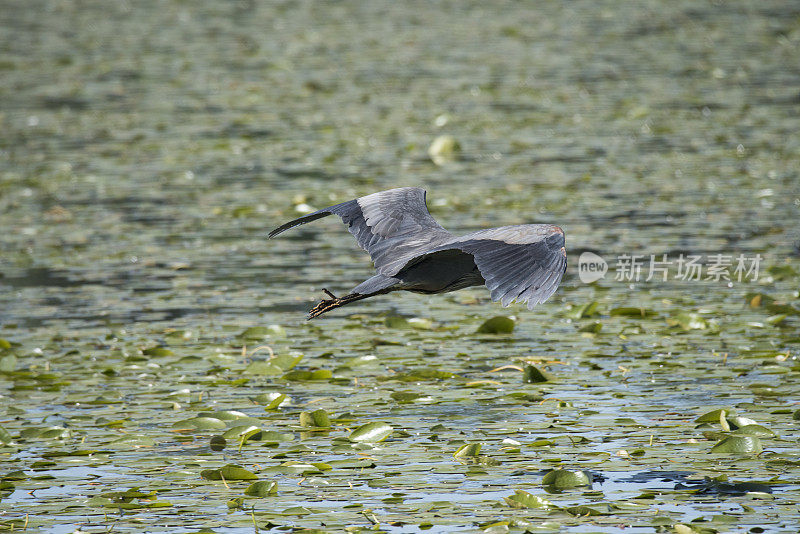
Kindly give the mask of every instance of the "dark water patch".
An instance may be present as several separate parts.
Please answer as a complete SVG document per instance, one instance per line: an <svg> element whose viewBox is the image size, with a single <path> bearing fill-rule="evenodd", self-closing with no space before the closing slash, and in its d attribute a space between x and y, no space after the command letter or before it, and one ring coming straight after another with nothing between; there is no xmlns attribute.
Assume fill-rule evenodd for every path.
<svg viewBox="0 0 800 534"><path fill-rule="evenodd" d="M80 97L70 96L47 96L42 98L41 99L41 106L46 109L62 110L65 109L73 111L80 111L88 109L91 106L89 100Z"/></svg>
<svg viewBox="0 0 800 534"><path fill-rule="evenodd" d="M14 288L37 287L58 287L65 288L82 286L90 282L75 277L64 271L60 271L44 267L36 267L25 270L20 273L11 276L7 275L0 277L0 285L6 285Z"/></svg>
<svg viewBox="0 0 800 534"><path fill-rule="evenodd" d="M247 126L239 124L229 124L222 127L209 130L195 134L201 138L236 138L256 140L260 140L274 135L273 130Z"/></svg>

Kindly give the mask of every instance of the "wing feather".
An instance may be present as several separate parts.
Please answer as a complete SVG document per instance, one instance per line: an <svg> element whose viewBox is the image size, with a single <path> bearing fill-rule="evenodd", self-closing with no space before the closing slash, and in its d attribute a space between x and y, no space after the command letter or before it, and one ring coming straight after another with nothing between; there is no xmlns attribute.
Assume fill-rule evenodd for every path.
<svg viewBox="0 0 800 534"><path fill-rule="evenodd" d="M362 249L369 253L378 273L387 276L394 276L410 261L420 254L454 237L438 224L428 211L425 200L426 194L424 189L411 187L388 190L376 193L329 207L291 221L270 232L269 237L271 238L293 227L307 223L332 214L340 216Z"/></svg>
<svg viewBox="0 0 800 534"><path fill-rule="evenodd" d="M484 279L493 301L500 301L504 307L514 302L527 303L528 309L547 300L555 291L566 269L566 257L564 233L559 227L550 225L518 225L478 231L446 242L429 252L455 248L474 255L475 263Z"/></svg>

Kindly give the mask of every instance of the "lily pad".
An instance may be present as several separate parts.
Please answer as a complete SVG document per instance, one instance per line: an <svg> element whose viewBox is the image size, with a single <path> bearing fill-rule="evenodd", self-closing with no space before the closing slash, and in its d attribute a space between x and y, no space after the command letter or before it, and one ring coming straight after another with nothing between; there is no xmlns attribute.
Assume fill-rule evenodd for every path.
<svg viewBox="0 0 800 534"><path fill-rule="evenodd" d="M521 490L516 490L513 495L504 498L505 502L510 506L514 508L519 508L542 509L547 510L557 508L552 502L542 497L533 495L527 491Z"/></svg>
<svg viewBox="0 0 800 534"><path fill-rule="evenodd" d="M593 317L600 314L598 310L600 304L596 301L592 301L585 304L579 306L573 307L567 315L574 319L579 319Z"/></svg>
<svg viewBox="0 0 800 534"><path fill-rule="evenodd" d="M258 477L252 472L237 465L229 464L219 469L220 475L226 480L252 480Z"/></svg>
<svg viewBox="0 0 800 534"><path fill-rule="evenodd" d="M12 443L13 439L10 433L4 428L0 426L0 443L7 444L8 444Z"/></svg>
<svg viewBox="0 0 800 534"><path fill-rule="evenodd" d="M727 408L717 409L705 413L694 420L695 422L700 423L719 423L721 415L724 417L723 412L726 414L730 414L731 410Z"/></svg>
<svg viewBox="0 0 800 534"><path fill-rule="evenodd" d="M442 135L435 138L428 149L428 154L432 161L437 165L443 165L455 159L460 151L460 145L455 138L449 135Z"/></svg>
<svg viewBox="0 0 800 534"><path fill-rule="evenodd" d="M282 338L286 337L285 329L279 325L274 324L267 326L255 326L245 329L239 336L247 340L262 340L272 338Z"/></svg>
<svg viewBox="0 0 800 534"><path fill-rule="evenodd" d="M451 372L433 368L424 368L420 369L417 369L408 373L398 373L390 377L389 378L405 382L413 382L431 380L442 380L452 378L456 375Z"/></svg>
<svg viewBox="0 0 800 534"><path fill-rule="evenodd" d="M16 368L17 364L17 356L12 353L4 354L0 359L0 372L6 372L10 373Z"/></svg>
<svg viewBox="0 0 800 534"><path fill-rule="evenodd" d="M478 457L482 447L482 444L478 443L473 443L471 444L465 444L460 447L454 452L453 456L456 458L474 457Z"/></svg>
<svg viewBox="0 0 800 534"><path fill-rule="evenodd" d="M250 374L264 376L274 376L281 375L285 370L269 361L263 360L261 361L255 361L250 363L244 370L245 373Z"/></svg>
<svg viewBox="0 0 800 534"><path fill-rule="evenodd" d="M713 446L710 452L715 453L746 454L757 454L761 453L763 449L759 438L752 436L737 436L733 435L725 438Z"/></svg>
<svg viewBox="0 0 800 534"><path fill-rule="evenodd" d="M315 370L295 370L285 373L282 377L282 379L292 381L309 381L328 380L333 377L332 371L328 369L317 369Z"/></svg>
<svg viewBox="0 0 800 534"><path fill-rule="evenodd" d="M598 506L576 505L578 506L573 506L564 508L565 511L575 516L588 517L595 516L610 515L611 513L607 505L601 508Z"/></svg>
<svg viewBox="0 0 800 534"><path fill-rule="evenodd" d="M688 312L681 312L672 317L667 319L667 324L671 326L678 327L682 330L686 331L695 330L704 330L709 328L709 322L699 314L694 312L686 313Z"/></svg>
<svg viewBox="0 0 800 534"><path fill-rule="evenodd" d="M380 422L370 422L359 427L352 432L349 437L351 442L378 443L386 439L393 433L393 428L388 424Z"/></svg>
<svg viewBox="0 0 800 534"><path fill-rule="evenodd" d="M407 403L415 401L422 398L427 396L421 393L410 391L398 391L390 393L391 398L399 403Z"/></svg>
<svg viewBox="0 0 800 534"><path fill-rule="evenodd" d="M227 427L226 423L219 419L211 417L195 417L174 422L172 427L176 429L193 429L202 430L223 429Z"/></svg>
<svg viewBox="0 0 800 534"><path fill-rule="evenodd" d="M551 381L553 377L548 373L540 370L536 367L527 363L523 368L523 383L539 383Z"/></svg>
<svg viewBox="0 0 800 534"><path fill-rule="evenodd" d="M331 426L329 415L324 409L319 409L311 412L301 412L299 417L300 421L300 426L305 427L310 427L327 428Z"/></svg>
<svg viewBox="0 0 800 534"><path fill-rule="evenodd" d="M771 438L776 437L775 432L761 425L755 424L750 424L739 427L737 430L733 431L733 434L736 435L753 436L759 438Z"/></svg>
<svg viewBox="0 0 800 534"><path fill-rule="evenodd" d="M142 353L147 356L158 357L173 356L174 352L170 349L164 347L158 346L142 349Z"/></svg>
<svg viewBox="0 0 800 534"><path fill-rule="evenodd" d="M584 486L590 486L592 482L592 475L586 471L578 470L574 471L562 469L556 469L546 474L542 481L542 486L548 486L554 489L561 490Z"/></svg>
<svg viewBox="0 0 800 534"><path fill-rule="evenodd" d="M635 318L644 318L651 317L657 315L657 313L651 310L645 308L635 307L617 307L609 310L609 316L619 316Z"/></svg>
<svg viewBox="0 0 800 534"><path fill-rule="evenodd" d="M281 405L289 404L290 398L285 394L277 392L271 392L267 393L264 393L252 398L254 402L264 405L264 411L270 411L278 409Z"/></svg>
<svg viewBox="0 0 800 534"><path fill-rule="evenodd" d="M257 433L263 430L258 426L244 424L246 425L237 425L230 428L222 434L222 437L226 439L232 439L241 440L244 436L253 437Z"/></svg>
<svg viewBox="0 0 800 534"><path fill-rule="evenodd" d="M477 329L477 333L482 334L508 334L513 332L515 325L515 321L509 317L505 316L497 316L487 320Z"/></svg>
<svg viewBox="0 0 800 534"><path fill-rule="evenodd" d="M277 494L278 487L276 481L258 481L250 485L245 491L245 495L255 497L265 497Z"/></svg>

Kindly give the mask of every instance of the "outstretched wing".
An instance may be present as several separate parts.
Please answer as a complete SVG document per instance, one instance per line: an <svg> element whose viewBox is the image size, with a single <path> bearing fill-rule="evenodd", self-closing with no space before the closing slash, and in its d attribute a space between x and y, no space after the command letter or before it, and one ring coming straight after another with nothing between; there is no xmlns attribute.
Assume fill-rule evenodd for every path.
<svg viewBox="0 0 800 534"><path fill-rule="evenodd" d="M484 279L494 301L500 301L504 307L515 301L526 304L529 309L547 300L555 291L566 269L565 233L559 227L551 225L518 225L482 230L452 240L439 246L432 252L456 248L473 255L475 263Z"/></svg>
<svg viewBox="0 0 800 534"><path fill-rule="evenodd" d="M378 273L387 276L394 276L412 259L419 254L454 237L435 221L428 211L425 200L426 192L420 188L398 188L372 194L326 208L289 222L270 232L269 237L271 238L290 228L307 223L332 214L340 216L356 239L360 247L369 253Z"/></svg>

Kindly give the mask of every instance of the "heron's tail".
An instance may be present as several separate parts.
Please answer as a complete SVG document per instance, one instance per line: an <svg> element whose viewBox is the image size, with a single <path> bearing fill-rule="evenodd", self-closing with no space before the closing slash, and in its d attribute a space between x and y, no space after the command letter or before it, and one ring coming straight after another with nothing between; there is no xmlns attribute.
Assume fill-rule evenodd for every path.
<svg viewBox="0 0 800 534"><path fill-rule="evenodd" d="M375 295L375 293L371 294L366 294L352 293L339 298L326 289L322 289L331 299L324 299L313 308L309 312L307 319L310 320L331 310L359 300L361 300Z"/></svg>

